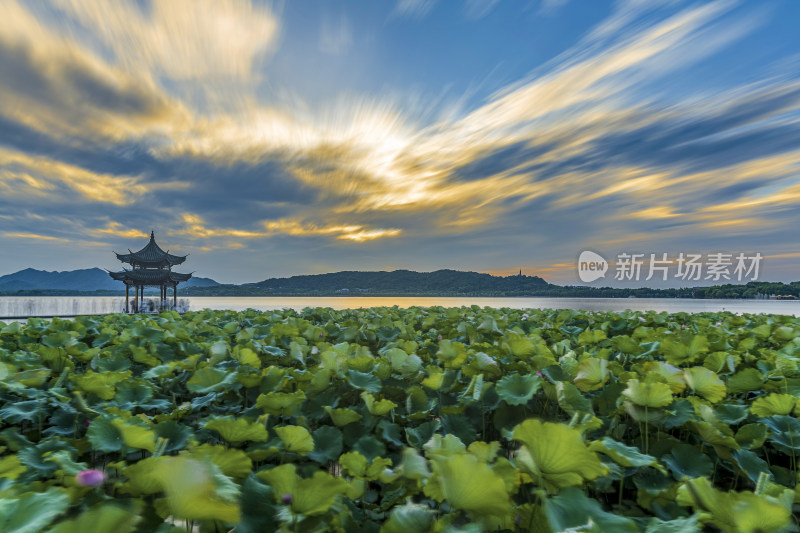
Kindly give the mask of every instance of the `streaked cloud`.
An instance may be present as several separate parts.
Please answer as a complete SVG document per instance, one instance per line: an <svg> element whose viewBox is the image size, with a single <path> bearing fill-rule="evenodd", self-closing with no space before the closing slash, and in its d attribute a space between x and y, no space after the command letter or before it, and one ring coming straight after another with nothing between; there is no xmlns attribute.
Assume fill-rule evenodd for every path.
<svg viewBox="0 0 800 533"><path fill-rule="evenodd" d="M74 220L82 239L139 239L145 228L159 226L183 248L204 248L209 257L232 250L268 261L291 258L311 264L339 265L352 260L414 268L457 266L479 270L558 273L588 244L612 252L626 246L660 246L655 252L684 246L759 245L776 257L792 252L786 243L800 219L796 211L800 136L800 78L784 62L744 81L706 79L698 74L712 58L747 39L770 19L758 7L743 11L734 3L618 2L610 14L557 53L496 90L473 98L463 84L432 95L384 85L379 71L371 93L339 88L342 80L318 78L300 60L293 69L312 78L330 94L322 99L299 94L272 72L270 63L291 47L346 67L386 53L385 33L411 49L407 28L418 31L441 11L465 25L490 23L508 9L494 1L471 1L455 8L429 0L402 0L382 10L381 27L363 28L354 10L318 17L302 36L293 35L277 8L247 1L118 3L107 0L64 0L36 6L10 0L1 5L0 50L0 122L9 126L0 137L0 190L10 219L0 219L4 232L66 238L52 220ZM572 4L556 10L562 2L540 2L550 18L568 17ZM27 217L36 205L48 207L48 222ZM451 61L470 63L453 43ZM355 46L357 29L359 39L373 39L374 47ZM96 206L92 215L79 213L78 204Z"/></svg>
<svg viewBox="0 0 800 533"><path fill-rule="evenodd" d="M248 0L154 0L147 5L136 3L121 3L111 0L59 0L58 5L102 41L104 47L110 50L120 64L130 70L149 72L175 80L209 80L221 78L249 78L254 75L255 68L274 48L279 28L277 20L269 9L254 5Z"/></svg>
<svg viewBox="0 0 800 533"><path fill-rule="evenodd" d="M119 205L129 204L136 198L159 186L150 186L142 184L140 178L128 176L95 173L80 167L42 157L33 157L23 153L0 148L0 186L7 196L35 197L39 203L44 199L51 201L63 198L65 189L78 194L84 201L101 202Z"/></svg>

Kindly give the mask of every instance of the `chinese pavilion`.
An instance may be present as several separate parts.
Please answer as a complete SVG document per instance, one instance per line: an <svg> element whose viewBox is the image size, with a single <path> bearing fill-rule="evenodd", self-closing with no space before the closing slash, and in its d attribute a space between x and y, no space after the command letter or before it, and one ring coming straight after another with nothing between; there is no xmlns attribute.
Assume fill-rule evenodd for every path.
<svg viewBox="0 0 800 533"><path fill-rule="evenodd" d="M141 309L144 299L144 288L148 286L155 286L160 287L161 308L165 307L167 299L168 287L173 289L173 309L177 304L177 283L188 281L192 275L173 272L171 267L183 263L187 256L177 256L161 249L155 241L154 232L151 232L150 240L146 246L137 252L131 252L124 254L115 253L118 259L124 263L131 265L131 269L118 272L108 272L113 279L124 282L126 290L126 299L125 308L126 312L130 312L129 303L129 290L131 286L135 287L134 309Z"/></svg>

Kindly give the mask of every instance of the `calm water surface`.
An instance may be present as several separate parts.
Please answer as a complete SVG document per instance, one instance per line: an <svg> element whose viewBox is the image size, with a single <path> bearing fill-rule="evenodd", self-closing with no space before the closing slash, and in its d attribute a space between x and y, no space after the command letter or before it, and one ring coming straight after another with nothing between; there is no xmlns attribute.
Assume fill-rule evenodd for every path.
<svg viewBox="0 0 800 533"><path fill-rule="evenodd" d="M599 311L648 310L691 313L725 311L744 313L767 313L800 316L800 301L756 300L624 298L495 298L451 297L447 298L429 297L189 297L190 310L213 309L244 310L250 308L258 310L277 310L287 308L298 310L308 307L328 307L336 309L396 306L403 308L414 306L432 306L455 307L477 305L483 307L526 309L531 308L576 309ZM118 297L0 297L0 317L97 314L103 314L122 311L125 299Z"/></svg>
<svg viewBox="0 0 800 533"><path fill-rule="evenodd" d="M285 308L300 310L306 307L328 307L339 309L390 306L405 308L413 306L432 306L455 307L477 305L483 307L525 309L529 308L574 309L601 311L648 310L691 313L725 311L745 313L768 313L800 316L800 301L756 300L629 298L495 298L451 297L447 298L431 297L193 297L189 299L192 311L204 308L242 310L250 308L260 310L277 310Z"/></svg>

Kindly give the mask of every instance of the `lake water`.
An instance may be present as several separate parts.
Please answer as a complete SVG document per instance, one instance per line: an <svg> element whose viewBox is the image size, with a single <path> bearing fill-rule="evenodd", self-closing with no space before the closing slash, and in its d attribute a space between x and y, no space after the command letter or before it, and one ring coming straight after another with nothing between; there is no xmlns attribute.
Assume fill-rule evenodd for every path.
<svg viewBox="0 0 800 533"><path fill-rule="evenodd" d="M599 311L648 310L691 313L725 311L744 313L767 313L800 316L800 301L772 300L677 299L634 298L550 298L404 297L188 297L183 299L189 302L190 310L212 309L244 310L250 308L260 310L277 310L285 308L300 310L306 307L330 307L336 309L394 306L405 308L413 306L432 306L455 307L476 305L498 308L505 307L519 309L533 308L576 309ZM27 316L70 316L88 314L104 314L123 311L124 298L116 297L0 297L0 318Z"/></svg>

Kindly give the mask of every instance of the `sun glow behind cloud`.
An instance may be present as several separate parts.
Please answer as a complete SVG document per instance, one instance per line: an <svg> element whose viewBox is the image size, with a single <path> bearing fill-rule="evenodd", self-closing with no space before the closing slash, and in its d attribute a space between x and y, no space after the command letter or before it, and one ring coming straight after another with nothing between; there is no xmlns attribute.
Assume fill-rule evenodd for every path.
<svg viewBox="0 0 800 533"><path fill-rule="evenodd" d="M521 262L542 272L569 260L589 243L617 248L654 242L666 248L707 246L716 240L745 248L768 243L774 255L788 254L787 231L798 222L796 210L800 132L800 80L788 73L678 97L652 91L653 84L682 72L749 35L764 18L732 14L736 4L721 1L680 7L623 2L578 41L516 81L453 113L447 105L414 109L395 96L334 91L326 101L307 100L272 76L271 63L293 39L274 7L241 0L200 4L186 0L122 4L108 0L59 0L41 7L8 0L0 6L0 55L0 118L20 129L19 138L36 134L55 148L41 153L0 136L0 189L9 218L1 222L6 235L48 235L47 222L25 216L38 203L60 217L75 217L76 204L112 206L76 224L85 235L131 240L157 225L184 246L257 252L267 242L292 243L292 257L303 258L309 242L344 260L358 247L369 261L391 249L397 262L421 247L459 259L427 259L408 268L448 267L506 271ZM320 19L322 53L340 57L359 53L358 25L344 15ZM438 3L403 1L386 14L386 24L410 24L440 12ZM472 3L464 16L471 20L493 17L499 8L494 2ZM499 259L513 236L517 240L512 257ZM12 197L22 200L19 207L5 204Z"/></svg>

